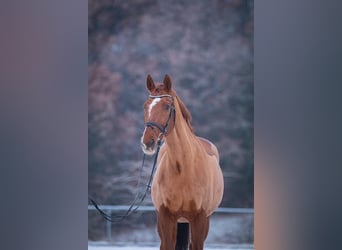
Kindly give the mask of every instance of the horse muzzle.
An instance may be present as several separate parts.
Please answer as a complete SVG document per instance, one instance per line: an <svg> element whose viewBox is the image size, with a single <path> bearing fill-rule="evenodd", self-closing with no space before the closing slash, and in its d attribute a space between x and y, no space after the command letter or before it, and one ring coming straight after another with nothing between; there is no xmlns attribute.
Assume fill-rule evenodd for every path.
<svg viewBox="0 0 342 250"><path fill-rule="evenodd" d="M141 143L142 151L147 155L154 155L156 151L157 147L156 148L156 144L151 145L153 146L148 147L143 143Z"/></svg>
<svg viewBox="0 0 342 250"><path fill-rule="evenodd" d="M150 138L146 138L148 137L143 135L141 139L141 144L142 150L145 154L150 155L151 155L155 154L157 147L157 137L156 139L149 137Z"/></svg>

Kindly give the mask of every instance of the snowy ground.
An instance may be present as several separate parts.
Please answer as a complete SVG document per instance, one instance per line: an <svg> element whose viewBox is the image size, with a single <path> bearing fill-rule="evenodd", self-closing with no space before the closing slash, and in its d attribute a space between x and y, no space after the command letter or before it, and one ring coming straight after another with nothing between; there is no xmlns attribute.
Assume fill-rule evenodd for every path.
<svg viewBox="0 0 342 250"><path fill-rule="evenodd" d="M208 245L227 244L253 244L253 230L253 215L249 214L241 215L225 215L217 214L211 217L209 233L206 242ZM112 244L119 245L123 242L133 245L149 245L152 243L156 243L160 240L158 235L155 223L150 223L150 225L146 225L135 223L131 223L135 225L135 227L128 228L124 227L119 227L113 224L111 229L112 231L110 240L106 235L105 225L103 225L102 236L96 238L89 237L89 241L94 242L109 242Z"/></svg>
<svg viewBox="0 0 342 250"><path fill-rule="evenodd" d="M153 245L149 246L145 245L141 246L131 245L109 245L105 243L99 243L89 242L88 245L88 250L158 250L160 246L156 245ZM212 245L206 245L204 249L207 250L221 249L230 250L249 250L254 249L254 246L250 244L240 244L214 245L210 244Z"/></svg>
<svg viewBox="0 0 342 250"><path fill-rule="evenodd" d="M236 250L247 250L254 249L254 237L253 222L254 216L251 214L238 215L216 214L211 219L209 233L205 243L205 250L219 249ZM149 225L143 225L135 224L136 227L131 228L112 226L112 231L110 239L107 238L105 234L100 238L89 239L88 244L88 250L159 250L159 241L160 241L154 222Z"/></svg>

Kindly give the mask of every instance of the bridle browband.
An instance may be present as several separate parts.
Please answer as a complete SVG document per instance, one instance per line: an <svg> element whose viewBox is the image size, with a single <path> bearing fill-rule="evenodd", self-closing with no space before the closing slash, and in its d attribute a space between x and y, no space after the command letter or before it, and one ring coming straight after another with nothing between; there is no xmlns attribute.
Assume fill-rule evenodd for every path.
<svg viewBox="0 0 342 250"><path fill-rule="evenodd" d="M158 136L158 140L162 139L159 137L162 136L166 134L168 130L169 125L171 120L172 114L174 118L174 123L175 121L175 111L174 102L174 98L172 95L164 94L162 95L149 95L149 98L160 98L167 97L171 98L172 102L171 103L169 115L165 125L164 126L158 123L151 121L145 123L145 127L155 127L159 129L160 130L160 134Z"/></svg>

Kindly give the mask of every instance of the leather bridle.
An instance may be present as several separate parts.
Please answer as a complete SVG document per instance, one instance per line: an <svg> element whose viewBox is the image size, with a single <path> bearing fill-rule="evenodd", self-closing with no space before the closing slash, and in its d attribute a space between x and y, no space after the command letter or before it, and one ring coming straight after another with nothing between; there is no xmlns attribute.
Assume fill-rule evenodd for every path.
<svg viewBox="0 0 342 250"><path fill-rule="evenodd" d="M160 134L158 136L158 140L162 139L159 137L161 136L165 136L169 128L170 123L172 115L173 115L173 119L175 124L175 111L174 102L174 98L172 95L164 94L162 95L149 95L149 98L162 98L166 97L171 98L171 100L170 111L166 122L165 125L162 125L158 123L153 121L149 121L145 123L145 127L155 127L159 129L160 130Z"/></svg>

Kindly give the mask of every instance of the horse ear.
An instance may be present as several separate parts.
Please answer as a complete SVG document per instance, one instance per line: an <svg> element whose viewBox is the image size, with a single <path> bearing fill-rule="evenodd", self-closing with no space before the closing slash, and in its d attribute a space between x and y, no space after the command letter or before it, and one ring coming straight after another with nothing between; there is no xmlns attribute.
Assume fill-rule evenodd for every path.
<svg viewBox="0 0 342 250"><path fill-rule="evenodd" d="M170 76L167 74L166 74L163 81L164 85L164 89L167 91L170 91L172 87L172 84Z"/></svg>
<svg viewBox="0 0 342 250"><path fill-rule="evenodd" d="M153 80L150 74L148 74L146 82L147 89L151 92L155 89L155 85Z"/></svg>

